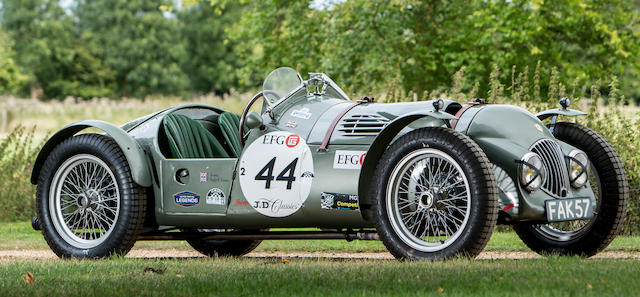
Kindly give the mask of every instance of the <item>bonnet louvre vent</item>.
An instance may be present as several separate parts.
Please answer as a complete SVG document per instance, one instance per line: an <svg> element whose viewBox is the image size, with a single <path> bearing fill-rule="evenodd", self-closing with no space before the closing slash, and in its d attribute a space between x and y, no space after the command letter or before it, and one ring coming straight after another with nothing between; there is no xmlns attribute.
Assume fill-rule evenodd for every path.
<svg viewBox="0 0 640 297"><path fill-rule="evenodd" d="M340 123L338 130L344 136L352 136L356 137L369 136L375 136L379 134L389 122L389 120L379 115L375 114L355 114L348 117L343 118Z"/></svg>

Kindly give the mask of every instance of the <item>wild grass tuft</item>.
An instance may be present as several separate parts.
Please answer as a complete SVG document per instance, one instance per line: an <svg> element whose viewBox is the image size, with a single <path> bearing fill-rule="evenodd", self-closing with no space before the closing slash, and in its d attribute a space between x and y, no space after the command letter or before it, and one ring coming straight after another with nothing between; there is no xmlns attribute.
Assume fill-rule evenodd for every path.
<svg viewBox="0 0 640 297"><path fill-rule="evenodd" d="M32 165L42 144L42 143L35 140L35 136L36 127L28 129L23 126L18 126L4 138L0 138L0 221L12 221L29 219L34 213L35 199L34 200L35 186L29 183Z"/></svg>

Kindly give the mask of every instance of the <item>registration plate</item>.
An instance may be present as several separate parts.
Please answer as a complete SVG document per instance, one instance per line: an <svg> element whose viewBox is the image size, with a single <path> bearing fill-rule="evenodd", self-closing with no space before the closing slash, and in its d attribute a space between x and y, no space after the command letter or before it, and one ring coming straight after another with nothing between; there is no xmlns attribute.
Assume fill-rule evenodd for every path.
<svg viewBox="0 0 640 297"><path fill-rule="evenodd" d="M589 198L569 198L567 199L557 199L545 201L546 214L548 222L566 221L593 218L593 206Z"/></svg>

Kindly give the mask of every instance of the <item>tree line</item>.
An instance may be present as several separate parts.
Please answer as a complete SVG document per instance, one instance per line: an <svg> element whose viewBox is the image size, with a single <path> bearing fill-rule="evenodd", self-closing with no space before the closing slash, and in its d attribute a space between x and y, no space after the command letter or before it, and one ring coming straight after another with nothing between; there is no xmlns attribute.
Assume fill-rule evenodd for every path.
<svg viewBox="0 0 640 297"><path fill-rule="evenodd" d="M144 97L151 94L164 94L184 96L201 93L225 93L231 90L255 89L270 70L280 66L292 66L302 73L323 71L352 93L366 95L398 89L404 94L411 92L425 98L434 91L453 86L459 92L477 95L506 91L526 99L541 99L540 88L551 95L584 95L594 91L636 101L640 99L639 18L637 1L553 0L432 0L374 0L320 1L325 6L310 5L311 1L290 0L242 1L222 0L192 1L109 0L101 1L79 0L71 1L41 0L0 0L0 93L23 95L40 89L42 98L82 97ZM505 90L491 85L496 79L507 86ZM465 80L454 78L463 72Z"/></svg>

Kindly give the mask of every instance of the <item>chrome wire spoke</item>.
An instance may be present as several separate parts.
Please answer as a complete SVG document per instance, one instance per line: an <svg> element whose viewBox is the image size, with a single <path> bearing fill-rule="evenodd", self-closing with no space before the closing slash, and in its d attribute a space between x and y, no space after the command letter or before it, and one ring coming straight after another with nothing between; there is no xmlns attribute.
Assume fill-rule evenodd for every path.
<svg viewBox="0 0 640 297"><path fill-rule="evenodd" d="M387 192L387 209L392 226L403 241L419 251L435 251L445 248L458 238L466 225L469 215L468 210L471 206L469 183L460 166L453 158L441 151L425 147L406 156L397 164L392 173Z"/></svg>
<svg viewBox="0 0 640 297"><path fill-rule="evenodd" d="M53 214L52 219L55 227L64 240L78 247L85 248L95 247L104 241L108 237L118 221L120 206L120 194L114 174L106 163L93 155L82 154L66 159L53 177L50 197L54 197L50 202L50 208Z"/></svg>

